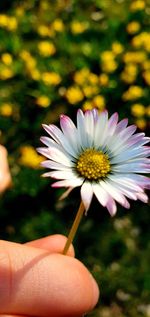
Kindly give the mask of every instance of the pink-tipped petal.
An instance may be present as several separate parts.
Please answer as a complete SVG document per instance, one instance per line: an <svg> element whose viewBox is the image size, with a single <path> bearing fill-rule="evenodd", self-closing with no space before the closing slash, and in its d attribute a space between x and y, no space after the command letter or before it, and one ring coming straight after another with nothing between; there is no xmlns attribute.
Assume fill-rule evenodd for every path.
<svg viewBox="0 0 150 317"><path fill-rule="evenodd" d="M58 170L60 171L55 170L57 171L52 171L48 173L47 172L47 176L57 179L65 179L63 180L67 179L65 180L74 179L78 179L78 177L70 170L71 171Z"/></svg>
<svg viewBox="0 0 150 317"><path fill-rule="evenodd" d="M109 135L113 135L116 129L117 124L118 120L118 113L114 113L110 118L108 121L108 133Z"/></svg>
<svg viewBox="0 0 150 317"><path fill-rule="evenodd" d="M56 188L63 187L70 187L74 188L82 185L82 184L84 180L79 178L80 179L76 179L64 180L58 181L52 184L51 186Z"/></svg>
<svg viewBox="0 0 150 317"><path fill-rule="evenodd" d="M115 133L118 134L126 128L128 124L128 119L126 118L122 120L121 120L117 125Z"/></svg>
<svg viewBox="0 0 150 317"><path fill-rule="evenodd" d="M96 197L102 206L105 207L107 204L110 198L110 195L103 189L99 183L95 183L95 185L93 182L92 187L93 185L93 191Z"/></svg>
<svg viewBox="0 0 150 317"><path fill-rule="evenodd" d="M79 137L78 139L77 129L73 122L69 117L65 115L61 115L60 118L60 124L65 137L66 137L70 145L71 147L72 145L77 157L77 154L81 147Z"/></svg>
<svg viewBox="0 0 150 317"><path fill-rule="evenodd" d="M93 194L93 190L92 186L90 182L84 182L81 188L81 198L83 202L86 212L87 212L90 206L92 200Z"/></svg>
<svg viewBox="0 0 150 317"><path fill-rule="evenodd" d="M109 212L112 217L116 214L117 210L117 207L115 202L114 199L113 200L110 196L110 200L109 198L108 202L106 206Z"/></svg>
<svg viewBox="0 0 150 317"><path fill-rule="evenodd" d="M101 181L100 183L103 189L105 189L107 193L109 193L111 197L119 203L124 207L128 209L130 206L129 202L127 200L123 194L122 196L122 193L117 189L111 185L109 181Z"/></svg>
<svg viewBox="0 0 150 317"><path fill-rule="evenodd" d="M149 200L147 195L144 193L137 193L137 198L143 202L146 203L148 203L148 199Z"/></svg>

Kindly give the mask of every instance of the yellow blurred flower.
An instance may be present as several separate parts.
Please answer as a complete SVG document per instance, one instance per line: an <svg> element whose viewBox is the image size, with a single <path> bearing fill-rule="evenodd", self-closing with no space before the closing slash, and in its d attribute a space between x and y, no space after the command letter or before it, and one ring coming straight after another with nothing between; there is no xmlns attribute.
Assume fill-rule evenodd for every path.
<svg viewBox="0 0 150 317"><path fill-rule="evenodd" d="M142 68L145 70L150 70L150 60L145 60L142 64Z"/></svg>
<svg viewBox="0 0 150 317"><path fill-rule="evenodd" d="M132 115L134 115L136 117L141 117L145 115L145 107L141 104L140 104L136 103L138 104L133 104L131 107L131 111Z"/></svg>
<svg viewBox="0 0 150 317"><path fill-rule="evenodd" d="M54 30L50 27L52 26L46 26L48 25L40 24L42 25L38 25L37 30L38 34L42 37L48 37L46 36L50 37L53 37L54 35Z"/></svg>
<svg viewBox="0 0 150 317"><path fill-rule="evenodd" d="M84 111L88 110L92 110L94 107L92 101L85 101L83 104L82 108Z"/></svg>
<svg viewBox="0 0 150 317"><path fill-rule="evenodd" d="M146 106L146 114L149 118L150 116L150 104L147 108Z"/></svg>
<svg viewBox="0 0 150 317"><path fill-rule="evenodd" d="M145 52L141 51L136 51L138 52L132 51L128 51L130 52L126 52L123 57L123 61L126 63L138 63L136 64L144 62L147 58L147 56Z"/></svg>
<svg viewBox="0 0 150 317"><path fill-rule="evenodd" d="M52 24L53 25L51 25L53 30L57 32L61 32L64 31L64 24L62 20L60 19L55 19Z"/></svg>
<svg viewBox="0 0 150 317"><path fill-rule="evenodd" d="M145 1L143 0L135 0L137 1L133 0L132 1L130 6L130 10L132 11L136 11L143 10L145 9Z"/></svg>
<svg viewBox="0 0 150 317"><path fill-rule="evenodd" d="M75 20L70 24L72 25L70 25L72 33L75 34L83 33L88 27L88 23L87 21L83 22L82 22Z"/></svg>
<svg viewBox="0 0 150 317"><path fill-rule="evenodd" d="M137 65L132 63L127 63L122 73L121 72L121 76L120 76L123 81L127 83L129 83L129 84L134 82L137 76L138 68L137 70Z"/></svg>
<svg viewBox="0 0 150 317"><path fill-rule="evenodd" d="M138 71L137 66L137 65L133 63L127 63L124 69L126 73L127 72L129 75L136 76L137 74L137 69Z"/></svg>
<svg viewBox="0 0 150 317"><path fill-rule="evenodd" d="M35 68L37 64L37 62L35 58L33 57L29 51L24 50L20 52L20 56L22 60L26 63L26 66L29 70Z"/></svg>
<svg viewBox="0 0 150 317"><path fill-rule="evenodd" d="M37 105L41 107L46 108L50 106L51 102L51 100L49 99L50 98L45 95L40 95L42 96L39 96L36 100Z"/></svg>
<svg viewBox="0 0 150 317"><path fill-rule="evenodd" d="M98 108L99 110L103 110L105 107L105 99L102 95L98 95L94 97L93 100L94 107Z"/></svg>
<svg viewBox="0 0 150 317"><path fill-rule="evenodd" d="M33 168L39 168L40 163L43 161L43 157L41 155L37 154L37 153L33 147L29 145L25 145L27 146L22 146L20 149L20 153L21 155L19 161L20 164L23 165Z"/></svg>
<svg viewBox="0 0 150 317"><path fill-rule="evenodd" d="M74 81L78 84L82 86L87 82L89 74L90 74L90 72L88 68L84 68L78 71L76 71L76 73L74 75Z"/></svg>
<svg viewBox="0 0 150 317"><path fill-rule="evenodd" d="M139 86L133 85L135 86L130 86L128 90L124 93L122 97L125 101L138 99L138 98L142 97L144 93L143 89Z"/></svg>
<svg viewBox="0 0 150 317"><path fill-rule="evenodd" d="M90 72L88 77L88 81L93 85L94 85L98 84L99 80L98 76L95 74L91 72Z"/></svg>
<svg viewBox="0 0 150 317"><path fill-rule="evenodd" d="M13 70L7 67L3 67L0 71L0 79L5 80L12 78L14 75L14 74Z"/></svg>
<svg viewBox="0 0 150 317"><path fill-rule="evenodd" d="M44 0L40 2L40 8L45 11L47 11L49 8L49 1L44 1Z"/></svg>
<svg viewBox="0 0 150 317"><path fill-rule="evenodd" d="M17 29L18 25L18 23L16 17L12 16L14 17L10 17L10 15L7 22L7 29L10 31L15 31Z"/></svg>
<svg viewBox="0 0 150 317"><path fill-rule="evenodd" d="M100 57L103 62L107 62L111 60L114 60L115 56L113 52L108 50L109 51L105 51L101 53Z"/></svg>
<svg viewBox="0 0 150 317"><path fill-rule="evenodd" d="M75 86L71 86L73 87L68 88L66 91L65 95L67 99L70 104L75 104L81 101L82 99L83 101L84 96L82 91L79 87Z"/></svg>
<svg viewBox="0 0 150 317"><path fill-rule="evenodd" d="M117 42L113 42L112 47L112 52L116 55L121 54L123 52L124 48L122 44L116 41Z"/></svg>
<svg viewBox="0 0 150 317"><path fill-rule="evenodd" d="M146 83L146 84L150 86L150 70L146 70L148 71L143 72L143 74L142 74L144 79Z"/></svg>
<svg viewBox="0 0 150 317"><path fill-rule="evenodd" d="M18 26L18 22L15 16L8 16L4 14L0 14L0 27L2 27L10 31L14 31L16 30Z"/></svg>
<svg viewBox="0 0 150 317"><path fill-rule="evenodd" d="M139 34L135 36L134 36L131 42L132 45L136 48L143 48L148 52L150 52L150 32L143 32Z"/></svg>
<svg viewBox="0 0 150 317"><path fill-rule="evenodd" d="M3 116L8 117L12 115L13 111L13 107L11 103L3 103L2 105L1 103L0 110L0 114Z"/></svg>
<svg viewBox="0 0 150 317"><path fill-rule="evenodd" d="M24 8L20 6L21 7L17 7L15 11L15 12L18 17L22 17L23 16L25 12Z"/></svg>
<svg viewBox="0 0 150 317"><path fill-rule="evenodd" d="M102 51L100 58L101 58L101 62L102 70L107 73L111 73L115 71L116 70L118 65L117 64L115 60L115 54L111 51L104 51L103 53Z"/></svg>
<svg viewBox="0 0 150 317"><path fill-rule="evenodd" d="M31 78L36 81L37 79L37 81L41 79L41 75L38 69L34 68L32 69L30 69L29 73Z"/></svg>
<svg viewBox="0 0 150 317"><path fill-rule="evenodd" d="M51 42L46 41L42 41L38 43L38 48L39 52L42 56L47 57L53 55L56 51L56 49L53 43Z"/></svg>
<svg viewBox="0 0 150 317"><path fill-rule="evenodd" d="M82 88L85 96L89 98L90 97L96 94L97 92L98 94L99 88L98 86L87 85Z"/></svg>
<svg viewBox="0 0 150 317"><path fill-rule="evenodd" d="M133 21L129 23L128 24L126 28L128 33L130 34L134 34L138 32L140 30L141 26L139 22L137 21Z"/></svg>
<svg viewBox="0 0 150 317"><path fill-rule="evenodd" d="M105 87L106 86L109 84L109 78L107 74L103 73L101 75L100 73L99 80L100 85Z"/></svg>
<svg viewBox="0 0 150 317"><path fill-rule="evenodd" d="M26 50L22 50L21 52L20 50L20 58L24 60L24 61L29 60L27 59L31 57L31 56L30 52Z"/></svg>
<svg viewBox="0 0 150 317"><path fill-rule="evenodd" d="M88 68L84 68L78 71L74 74L74 80L77 84L81 86L86 86L84 87L86 91L86 87L87 87L92 90L92 87L96 86L99 82L99 77L95 74L91 72L90 71Z"/></svg>
<svg viewBox="0 0 150 317"><path fill-rule="evenodd" d="M139 129L144 130L146 127L147 123L145 119L143 118L139 119L138 118L135 122L136 125Z"/></svg>
<svg viewBox="0 0 150 317"><path fill-rule="evenodd" d="M12 64L13 60L12 55L8 53L4 53L1 55L1 59L4 64L8 66Z"/></svg>
<svg viewBox="0 0 150 317"><path fill-rule="evenodd" d="M0 27L7 27L8 20L8 16L3 14L0 14Z"/></svg>
<svg viewBox="0 0 150 317"><path fill-rule="evenodd" d="M54 72L43 72L45 73L41 74L41 78L43 82L47 85L57 85L61 82L61 78L60 75Z"/></svg>
<svg viewBox="0 0 150 317"><path fill-rule="evenodd" d="M92 108L96 108L100 111L102 111L105 107L105 100L103 96L102 95L99 95L95 96L92 100L88 101L90 100L84 102L82 108L84 111L94 109Z"/></svg>

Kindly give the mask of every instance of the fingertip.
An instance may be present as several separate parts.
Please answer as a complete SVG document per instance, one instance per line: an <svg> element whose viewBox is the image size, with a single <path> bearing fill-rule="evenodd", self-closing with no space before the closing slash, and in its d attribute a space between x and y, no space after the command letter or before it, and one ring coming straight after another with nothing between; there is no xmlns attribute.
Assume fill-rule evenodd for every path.
<svg viewBox="0 0 150 317"><path fill-rule="evenodd" d="M100 291L97 283L91 274L91 280L93 291L93 297L91 305L91 308L89 309L93 309L96 305L98 301L100 295Z"/></svg>
<svg viewBox="0 0 150 317"><path fill-rule="evenodd" d="M33 247L47 250L51 253L58 253L62 254L63 252L63 250L67 240L67 237L63 235L59 234L55 234L53 235L52 235L45 237L32 241L26 243L26 245ZM68 256L75 257L75 251L73 245L70 245L69 249L66 255Z"/></svg>

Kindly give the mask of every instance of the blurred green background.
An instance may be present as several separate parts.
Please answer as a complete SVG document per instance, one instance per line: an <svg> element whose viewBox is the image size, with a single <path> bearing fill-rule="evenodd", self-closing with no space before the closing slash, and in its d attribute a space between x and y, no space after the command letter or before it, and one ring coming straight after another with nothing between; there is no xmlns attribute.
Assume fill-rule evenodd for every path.
<svg viewBox="0 0 150 317"><path fill-rule="evenodd" d="M40 165L42 157L36 153L36 147L41 145L39 139L43 132L41 123L58 123L60 113L66 113L75 121L77 108L88 109L97 108L99 112L106 108L111 114L117 110L120 118L128 117L130 124L135 123L140 131L149 132L150 122L150 1L142 0L71 0L34 0L18 1L6 0L0 3L0 122L1 138L0 143L6 146L9 154L9 160L13 181L13 187L0 197L0 238L8 240L22 242L55 233L67 234L75 216L80 200L79 190L74 190L66 200L59 202L59 197L63 193L62 189L51 189L51 180L40 178L43 171ZM100 286L101 292L101 298L95 310L88 316L99 317L150 317L150 259L149 206L139 202L131 202L131 211L126 211L118 205L118 214L112 219L104 208L94 199L87 216L83 219L74 242L77 257L86 265L95 277Z"/></svg>

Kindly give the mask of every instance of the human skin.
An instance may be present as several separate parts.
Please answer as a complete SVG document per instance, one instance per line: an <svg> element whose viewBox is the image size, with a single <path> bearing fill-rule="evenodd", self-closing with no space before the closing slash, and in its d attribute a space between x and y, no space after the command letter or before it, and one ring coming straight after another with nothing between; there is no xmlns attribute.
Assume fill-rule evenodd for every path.
<svg viewBox="0 0 150 317"><path fill-rule="evenodd" d="M82 316L87 312L92 310L98 301L99 293L98 287L92 276L87 269L81 262L74 258L74 250L72 245L69 249L67 255L61 255L66 241L66 237L59 235L53 235L44 238L23 244L14 243L5 241L0 241L0 317L30 317L75 317Z"/></svg>
<svg viewBox="0 0 150 317"><path fill-rule="evenodd" d="M7 151L5 147L1 145L0 146L0 193L3 193L9 186L10 188L11 182L11 177L9 168L7 158Z"/></svg>

